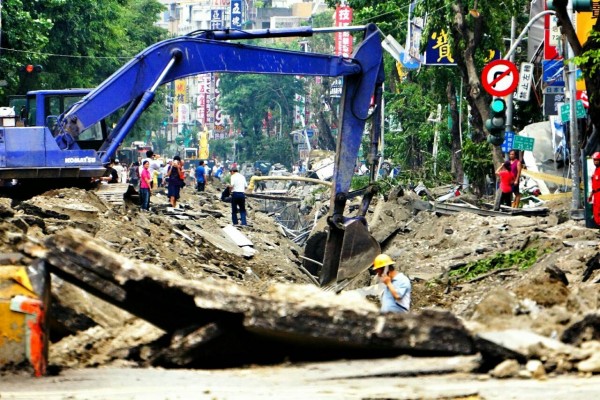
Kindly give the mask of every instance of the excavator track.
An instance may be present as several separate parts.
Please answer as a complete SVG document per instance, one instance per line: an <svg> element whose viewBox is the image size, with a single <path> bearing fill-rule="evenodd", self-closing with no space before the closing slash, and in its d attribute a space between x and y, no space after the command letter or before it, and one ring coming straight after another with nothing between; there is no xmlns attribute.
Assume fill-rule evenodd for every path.
<svg viewBox="0 0 600 400"><path fill-rule="evenodd" d="M111 184L100 184L96 190L96 194L101 198L108 203L112 205L122 205L126 196L130 193L130 185L126 183L115 183Z"/></svg>

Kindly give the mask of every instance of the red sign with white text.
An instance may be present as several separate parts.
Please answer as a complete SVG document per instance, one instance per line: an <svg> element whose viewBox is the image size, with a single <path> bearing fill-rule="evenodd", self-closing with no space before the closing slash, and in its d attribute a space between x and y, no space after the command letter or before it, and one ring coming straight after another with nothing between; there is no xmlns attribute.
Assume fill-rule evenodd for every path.
<svg viewBox="0 0 600 400"><path fill-rule="evenodd" d="M555 15L545 15L544 30L544 60L561 60L563 57L559 55L557 46L560 40L560 28L558 27L557 18Z"/></svg>
<svg viewBox="0 0 600 400"><path fill-rule="evenodd" d="M352 35L348 32L335 32L335 54L340 55L346 57L350 57L353 51L352 44ZM336 8L335 17L335 24L337 27L350 26L352 22L353 12L352 8L345 6L339 6L339 4Z"/></svg>

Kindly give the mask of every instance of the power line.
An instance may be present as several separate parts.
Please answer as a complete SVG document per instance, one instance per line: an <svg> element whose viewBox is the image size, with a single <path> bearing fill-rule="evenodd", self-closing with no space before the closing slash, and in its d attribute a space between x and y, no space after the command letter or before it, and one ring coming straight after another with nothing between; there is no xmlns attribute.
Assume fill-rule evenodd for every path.
<svg viewBox="0 0 600 400"><path fill-rule="evenodd" d="M74 55L60 54L39 52L24 50L13 49L11 48L0 47L0 51L5 51L19 53L35 55L39 56L54 57L70 58L89 59L116 59L129 60L134 56L96 56Z"/></svg>
<svg viewBox="0 0 600 400"><path fill-rule="evenodd" d="M397 9L376 15L363 20L358 21L355 23L359 24L362 24L371 20L387 15L392 13L399 12L399 9L404 8L404 7L409 8L413 2L411 1L410 3L402 6L399 6L398 9ZM431 14L435 13L440 10L450 6L450 4L446 4L431 11L426 11L427 14ZM420 0L415 2L415 6L419 3L423 1L424 0Z"/></svg>

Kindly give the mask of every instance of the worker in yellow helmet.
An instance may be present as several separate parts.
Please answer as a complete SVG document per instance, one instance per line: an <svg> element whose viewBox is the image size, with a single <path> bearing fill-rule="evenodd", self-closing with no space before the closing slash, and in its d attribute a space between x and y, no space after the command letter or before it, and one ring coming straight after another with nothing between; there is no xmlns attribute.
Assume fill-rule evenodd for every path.
<svg viewBox="0 0 600 400"><path fill-rule="evenodd" d="M411 283L408 277L401 272L395 270L394 265L394 261L387 254L381 254L376 257L372 268L375 272L385 287L384 291L381 298L381 313L405 313L410 310L411 294Z"/></svg>

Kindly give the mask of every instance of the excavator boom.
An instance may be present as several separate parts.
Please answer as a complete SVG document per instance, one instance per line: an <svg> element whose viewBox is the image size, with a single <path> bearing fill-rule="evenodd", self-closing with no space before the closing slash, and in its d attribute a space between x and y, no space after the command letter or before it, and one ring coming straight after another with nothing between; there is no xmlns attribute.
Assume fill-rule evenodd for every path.
<svg viewBox="0 0 600 400"><path fill-rule="evenodd" d="M34 178L60 178L65 176L80 177L96 176L103 171L103 164L110 160L143 112L153 101L158 87L172 81L194 75L216 72L338 77L344 77L341 105L341 128L338 138L331 204L330 229L324 263L319 273L321 284L327 284L341 276L346 277L353 259L358 259L355 242L365 246L365 240L354 240L359 236L369 235L363 218L346 220L343 213L366 120L370 117L372 97L377 100L384 78L382 49L379 29L373 24L359 27L329 28L314 29L309 27L289 29L246 31L209 31L170 39L154 44L141 52L59 117L55 133L44 127L0 128L0 177L19 177L18 169L28 168ZM365 35L351 57L345 57L261 47L226 41L278 37L307 36L323 32L329 33L341 30L361 32ZM125 107L127 107L108 137L98 150L80 148L76 139L86 130ZM368 260L371 256L375 250L358 251ZM358 222L362 227L352 225Z"/></svg>

